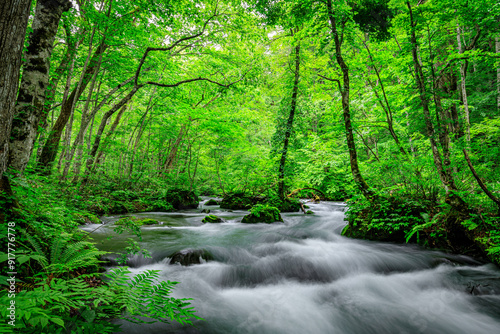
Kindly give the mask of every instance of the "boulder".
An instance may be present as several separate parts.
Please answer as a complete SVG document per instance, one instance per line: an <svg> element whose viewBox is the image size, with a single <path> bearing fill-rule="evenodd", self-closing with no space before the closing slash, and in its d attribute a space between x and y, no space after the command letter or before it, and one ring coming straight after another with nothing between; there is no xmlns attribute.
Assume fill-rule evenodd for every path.
<svg viewBox="0 0 500 334"><path fill-rule="evenodd" d="M201 213L204 213L209 214L210 212L210 210L208 209L205 209L201 210Z"/></svg>
<svg viewBox="0 0 500 334"><path fill-rule="evenodd" d="M130 217L121 217L117 222L116 220L115 225L122 225L131 226L136 225L134 226L151 225L159 224L156 220L148 218L137 218L133 216L128 216Z"/></svg>
<svg viewBox="0 0 500 334"><path fill-rule="evenodd" d="M225 221L221 218L217 216L213 215L208 215L201 221L204 223L221 223Z"/></svg>
<svg viewBox="0 0 500 334"><path fill-rule="evenodd" d="M237 192L231 193L226 194L220 204L220 208L224 209L241 210L248 210L254 205L260 202L261 200L260 198L251 196L243 192Z"/></svg>
<svg viewBox="0 0 500 334"><path fill-rule="evenodd" d="M308 210L307 209L306 214L310 214L308 215L313 214L314 214L314 212L310 210Z"/></svg>
<svg viewBox="0 0 500 334"><path fill-rule="evenodd" d="M206 206L212 206L219 205L219 202L213 199L209 199L206 203L203 204Z"/></svg>
<svg viewBox="0 0 500 334"><path fill-rule="evenodd" d="M283 222L279 209L275 207L265 205L257 204L250 209L250 214L244 216L241 222L246 224L265 223Z"/></svg>
<svg viewBox="0 0 500 334"><path fill-rule="evenodd" d="M198 196L192 191L180 189L172 189L168 191L165 199L172 204L175 209L184 209L197 208L199 204Z"/></svg>
<svg viewBox="0 0 500 334"><path fill-rule="evenodd" d="M154 225L159 223L156 220L148 218L142 218L144 219L139 219L135 220L135 223L139 225Z"/></svg>
<svg viewBox="0 0 500 334"><path fill-rule="evenodd" d="M184 266L187 266L195 264L199 264L203 263L203 259L205 261L213 260L213 256L207 251L202 249L185 249L180 251L176 252L170 256L171 260L170 263L171 265L176 264L180 264Z"/></svg>

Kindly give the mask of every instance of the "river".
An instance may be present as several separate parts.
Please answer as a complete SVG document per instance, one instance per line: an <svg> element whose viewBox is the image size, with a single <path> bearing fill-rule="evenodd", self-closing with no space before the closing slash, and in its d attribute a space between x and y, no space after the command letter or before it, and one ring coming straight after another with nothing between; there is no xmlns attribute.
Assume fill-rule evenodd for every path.
<svg viewBox="0 0 500 334"><path fill-rule="evenodd" d="M128 261L134 274L147 269L161 270L161 276L166 280L182 282L175 287L173 296L180 298L194 298L193 304L204 321L197 321L193 327L174 324L139 325L124 323L122 327L125 333L156 334L163 333L187 333L324 334L328 333L349 334L389 333L408 334L416 333L457 334L500 333L500 270L492 264L482 264L471 258L422 249L415 246L380 243L350 239L339 235L345 225L344 204L335 202L310 204L313 215L298 213L283 214L284 223L248 225L239 223L246 211L227 212L216 206L205 207L227 221L220 224L204 224L200 221L206 215L199 212L206 198L198 209L172 213L140 213L133 216L144 218L154 218L163 224L142 227L143 239L140 245L152 252L151 260L136 255ZM191 266L169 265L171 253L187 248L204 249L213 254L213 261ZM112 233L111 224L117 217L102 217L107 225L91 233L100 248L110 251L121 251L129 234L107 239ZM93 230L97 225L86 225L84 230Z"/></svg>

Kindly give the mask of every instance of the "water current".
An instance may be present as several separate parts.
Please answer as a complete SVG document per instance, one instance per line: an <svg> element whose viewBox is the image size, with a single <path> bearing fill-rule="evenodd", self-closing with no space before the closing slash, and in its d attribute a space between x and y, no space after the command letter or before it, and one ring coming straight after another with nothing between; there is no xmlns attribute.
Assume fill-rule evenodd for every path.
<svg viewBox="0 0 500 334"><path fill-rule="evenodd" d="M193 326L182 326L176 323L166 324L138 325L123 322L122 329L129 334L191 333L320 334L420 333L453 334L500 334L500 270L492 264L483 264L471 258L422 249L415 246L380 243L350 239L340 235L345 223L345 205L337 202L310 204L313 215L298 213L283 214L284 223L264 224L240 224L241 219L247 212L222 210L217 206L204 206L205 199L199 208L173 213L148 213L132 214L136 217L157 219L162 225L143 226L141 246L151 252L152 259L135 256L128 263L134 273L150 269L161 270L161 277L166 280L182 282L174 289L173 296L180 298L194 298L193 304L204 321L196 321ZM106 225L91 234L100 248L108 251L121 252L129 235L123 234L108 241L107 236L112 235L112 223L120 217L102 217ZM213 255L214 260L191 266L170 265L170 255L178 250L189 249L205 249ZM223 224L203 224L203 207L226 220ZM85 230L94 230L98 225L86 225Z"/></svg>

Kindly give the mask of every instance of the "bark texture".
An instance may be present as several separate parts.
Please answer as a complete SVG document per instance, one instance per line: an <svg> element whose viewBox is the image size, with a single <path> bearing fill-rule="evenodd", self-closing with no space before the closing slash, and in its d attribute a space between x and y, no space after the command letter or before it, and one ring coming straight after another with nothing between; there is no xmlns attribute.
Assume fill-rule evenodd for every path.
<svg viewBox="0 0 500 334"><path fill-rule="evenodd" d="M39 120L43 111L46 90L49 82L50 61L55 39L62 13L70 9L71 5L70 0L37 0L35 16L32 25L33 31L29 34L28 48L24 56L26 60L23 70L11 133L9 160L10 167L22 173L26 167L32 152L34 140L37 134Z"/></svg>
<svg viewBox="0 0 500 334"><path fill-rule="evenodd" d="M24 39L28 22L31 1L27 0L2 0L0 3L0 101L0 177L6 170L8 166L9 148L9 142L18 85Z"/></svg>

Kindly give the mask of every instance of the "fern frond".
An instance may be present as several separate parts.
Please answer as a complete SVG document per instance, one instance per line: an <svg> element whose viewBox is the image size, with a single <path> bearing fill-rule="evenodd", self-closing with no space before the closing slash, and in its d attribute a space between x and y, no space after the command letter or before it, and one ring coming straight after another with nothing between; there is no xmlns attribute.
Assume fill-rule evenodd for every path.
<svg viewBox="0 0 500 334"><path fill-rule="evenodd" d="M43 255L44 253L43 249L40 244L38 240L35 237L24 231L23 231L29 243L36 253Z"/></svg>
<svg viewBox="0 0 500 334"><path fill-rule="evenodd" d="M65 239L64 238L60 236L55 239L52 244L51 249L50 258L50 262L51 264L59 262L60 257L62 252L65 241Z"/></svg>
<svg viewBox="0 0 500 334"><path fill-rule="evenodd" d="M72 257L86 247L93 244L87 242L81 241L70 245L62 255L60 261L62 263L68 262Z"/></svg>

